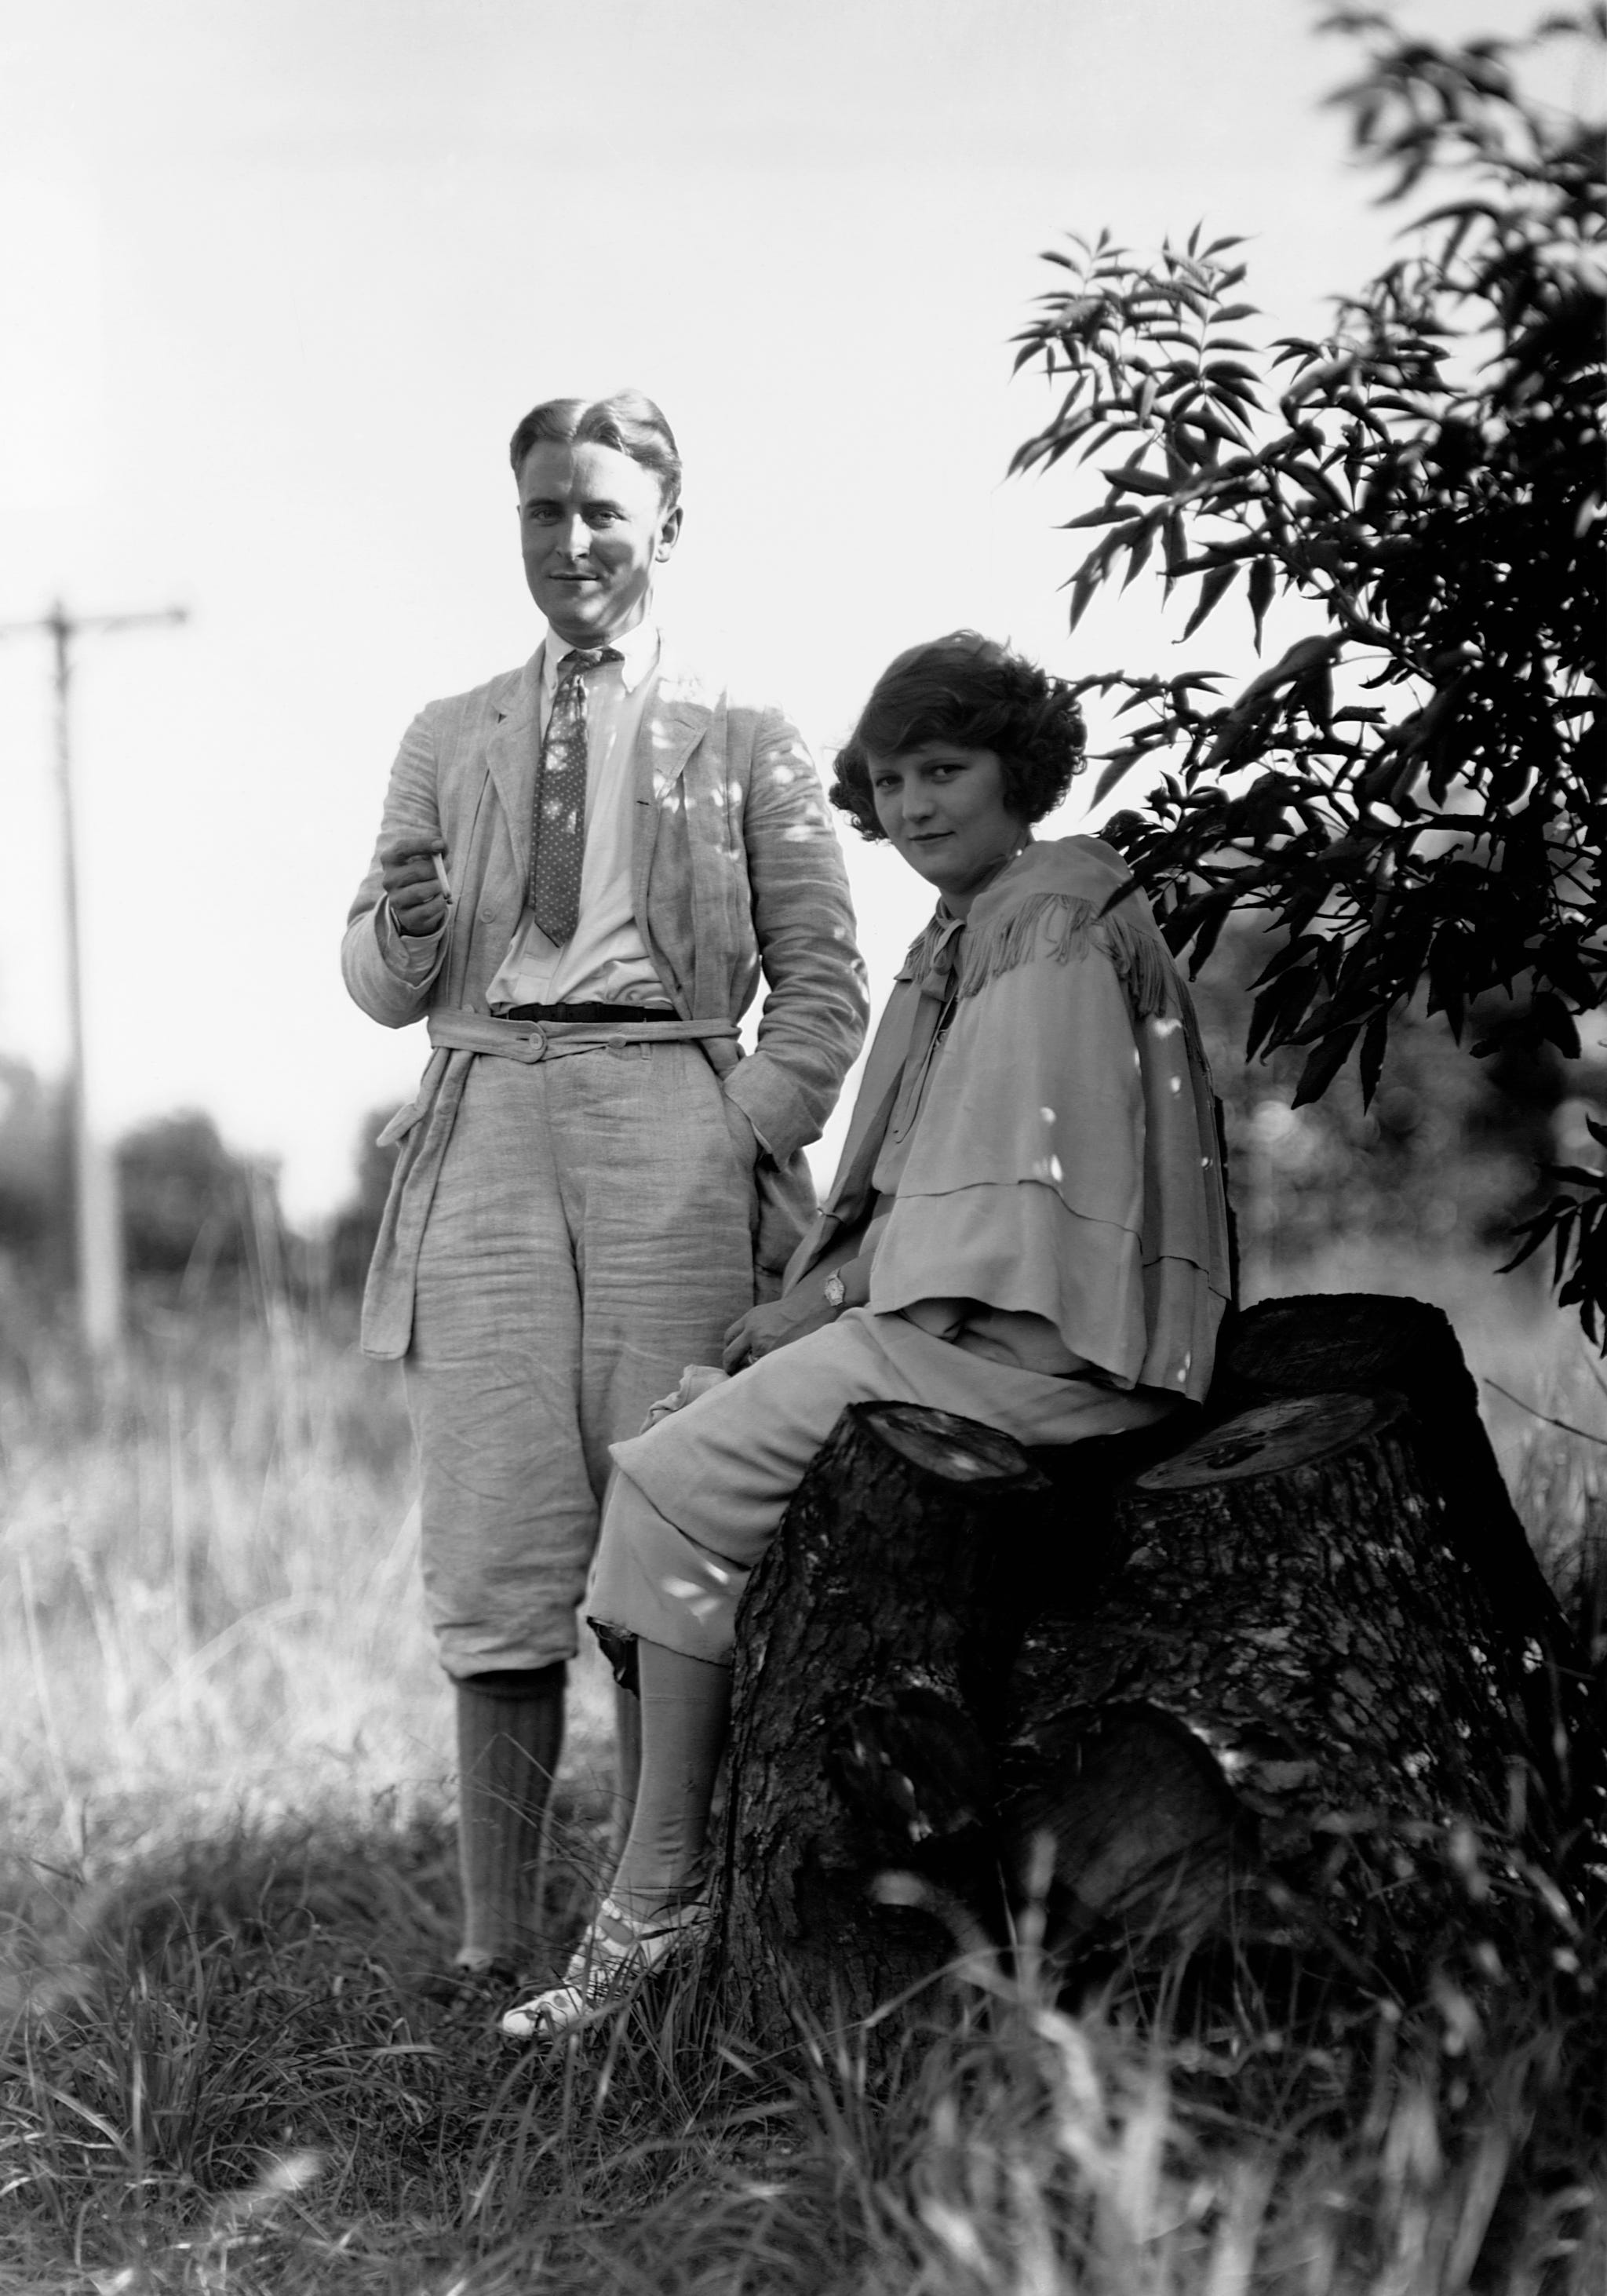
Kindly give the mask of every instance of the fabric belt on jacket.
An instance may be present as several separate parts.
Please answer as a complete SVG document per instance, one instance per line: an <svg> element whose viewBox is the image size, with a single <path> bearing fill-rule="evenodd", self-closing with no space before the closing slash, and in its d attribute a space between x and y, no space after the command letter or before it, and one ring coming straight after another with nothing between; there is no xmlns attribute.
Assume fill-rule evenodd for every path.
<svg viewBox="0 0 1607 2296"><path fill-rule="evenodd" d="M488 1014L461 1008L437 1008L427 1015L428 1034L432 1046L511 1059L528 1064L627 1043L703 1042L737 1037L738 1023L729 1019L696 1021L672 1019L641 1022L530 1021Z"/></svg>

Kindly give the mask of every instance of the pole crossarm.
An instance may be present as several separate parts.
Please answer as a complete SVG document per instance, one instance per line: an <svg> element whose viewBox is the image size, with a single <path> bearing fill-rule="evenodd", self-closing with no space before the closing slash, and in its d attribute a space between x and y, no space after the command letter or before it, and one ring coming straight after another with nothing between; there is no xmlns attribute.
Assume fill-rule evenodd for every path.
<svg viewBox="0 0 1607 2296"><path fill-rule="evenodd" d="M111 633L134 627L184 625L190 618L189 607L175 606L160 610L92 615L70 615L59 604L46 615L28 619L0 622L0 639L30 634L63 633L69 638L86 633Z"/></svg>

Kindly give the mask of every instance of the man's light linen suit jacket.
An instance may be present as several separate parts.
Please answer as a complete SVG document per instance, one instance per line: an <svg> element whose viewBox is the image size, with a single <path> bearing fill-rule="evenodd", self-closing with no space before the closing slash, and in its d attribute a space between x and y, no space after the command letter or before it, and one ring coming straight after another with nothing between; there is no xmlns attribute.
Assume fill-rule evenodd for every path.
<svg viewBox="0 0 1607 2296"><path fill-rule="evenodd" d="M668 1002L686 1021L737 1021L753 998L762 969L767 989L754 1053L744 1060L734 1037L707 1043L708 1056L768 1152L759 1166L756 1267L772 1280L784 1265L814 1208L802 1148L819 1136L864 1036L867 1001L842 859L815 769L797 732L780 712L713 690L663 642L635 759L634 886L635 920ZM487 989L506 954L524 905L537 757L541 652L528 663L465 694L429 703L408 729L391 774L379 840L444 838L454 898L436 969L422 983L408 984L384 964L375 929L383 889L377 852L350 910L341 960L348 989L365 1012L385 1026L404 1027L435 1008L487 1013ZM437 1048L417 1094L382 1136L402 1144L364 1301L363 1346L372 1355L399 1357L408 1349L418 1250L472 1053Z"/></svg>

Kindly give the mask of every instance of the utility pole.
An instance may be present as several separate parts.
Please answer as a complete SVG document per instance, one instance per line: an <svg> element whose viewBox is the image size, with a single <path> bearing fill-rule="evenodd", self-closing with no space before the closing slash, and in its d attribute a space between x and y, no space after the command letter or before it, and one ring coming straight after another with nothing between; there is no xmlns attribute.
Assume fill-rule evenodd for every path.
<svg viewBox="0 0 1607 2296"><path fill-rule="evenodd" d="M0 638L28 634L49 634L53 651L55 774L61 834L70 1027L69 1112L72 1155L72 1217L79 1326L86 1349L99 1361L116 1355L122 1341L124 1261L116 1168L110 1144L95 1128L89 1088L85 1020L82 940L70 718L73 641L81 636L184 623L188 610L177 607L151 612L73 617L59 600L43 619L0 626Z"/></svg>

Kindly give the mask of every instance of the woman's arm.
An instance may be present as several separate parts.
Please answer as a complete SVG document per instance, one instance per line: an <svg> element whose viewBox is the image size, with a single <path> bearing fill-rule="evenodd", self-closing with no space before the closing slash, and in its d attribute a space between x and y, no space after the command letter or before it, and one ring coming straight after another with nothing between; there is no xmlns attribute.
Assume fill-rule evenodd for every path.
<svg viewBox="0 0 1607 2296"><path fill-rule="evenodd" d="M839 1264L822 1263L810 1269L779 1299L756 1306L734 1321L726 1332L722 1360L728 1373L827 1325L849 1307L864 1306L868 1302L873 1248L868 1241L857 1257ZM840 1282L842 1296L827 1298L827 1286L835 1278Z"/></svg>

